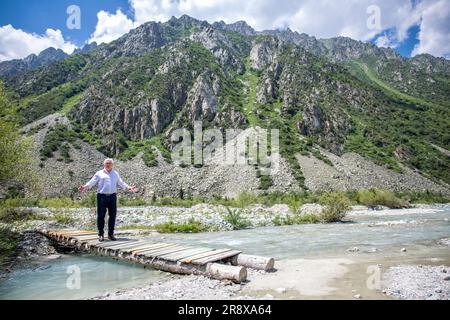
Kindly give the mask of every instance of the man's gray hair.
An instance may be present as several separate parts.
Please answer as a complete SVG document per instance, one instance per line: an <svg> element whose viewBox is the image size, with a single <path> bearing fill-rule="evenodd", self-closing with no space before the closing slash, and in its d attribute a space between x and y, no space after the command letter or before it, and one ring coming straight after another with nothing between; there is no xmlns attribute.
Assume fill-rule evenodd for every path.
<svg viewBox="0 0 450 320"><path fill-rule="evenodd" d="M110 158L106 158L108 159L105 159L103 164L105 165L107 162L112 162L110 163L114 164L114 160Z"/></svg>

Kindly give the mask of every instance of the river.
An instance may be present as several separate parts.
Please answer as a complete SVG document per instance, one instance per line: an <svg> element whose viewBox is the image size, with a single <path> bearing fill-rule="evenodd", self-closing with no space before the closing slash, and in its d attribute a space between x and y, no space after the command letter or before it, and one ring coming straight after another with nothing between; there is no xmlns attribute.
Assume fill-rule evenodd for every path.
<svg viewBox="0 0 450 320"><path fill-rule="evenodd" d="M277 260L307 258L321 259L328 257L349 257L367 264L379 263L388 264L422 262L450 264L450 249L437 244L439 239L450 237L450 205L418 209L370 211L352 212L347 218L352 221L346 223L271 227L234 231L211 233L151 235L147 238L157 241L172 241L189 245L236 248L246 253L273 257ZM167 279L169 274L126 262L119 262L110 258L78 254L74 255L64 255L59 259L49 261L37 268L27 268L14 271L9 278L0 283L0 299L84 299L110 291L137 286ZM69 284L75 269L80 271L80 288ZM357 252L349 252L348 248L358 247Z"/></svg>

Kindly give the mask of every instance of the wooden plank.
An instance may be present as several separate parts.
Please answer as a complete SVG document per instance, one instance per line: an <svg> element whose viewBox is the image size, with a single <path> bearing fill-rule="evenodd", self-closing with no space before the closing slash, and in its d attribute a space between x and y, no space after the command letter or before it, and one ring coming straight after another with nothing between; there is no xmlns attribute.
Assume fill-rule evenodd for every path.
<svg viewBox="0 0 450 320"><path fill-rule="evenodd" d="M125 244L136 244L140 241L133 239L123 239L125 240L111 241L106 241L102 242L99 246L103 247L103 248L119 246Z"/></svg>
<svg viewBox="0 0 450 320"><path fill-rule="evenodd" d="M91 233L89 234L61 234L56 237L59 237L64 238L81 237L94 236L98 234L96 233Z"/></svg>
<svg viewBox="0 0 450 320"><path fill-rule="evenodd" d="M128 248L126 249L128 250L123 250L123 251L132 253L140 251L143 251L155 248L155 247L158 248L163 245L165 244L161 242L155 243L147 242L145 244Z"/></svg>
<svg viewBox="0 0 450 320"><path fill-rule="evenodd" d="M141 251L140 250L137 254L141 255L142 254L144 253L156 251L165 248L176 246L176 244L172 243L163 243L159 245L152 248Z"/></svg>
<svg viewBox="0 0 450 320"><path fill-rule="evenodd" d="M56 235L61 234L65 232L75 231L79 231L80 230L66 229L62 229L60 230L48 230L47 233L50 234Z"/></svg>
<svg viewBox="0 0 450 320"><path fill-rule="evenodd" d="M143 252L147 252L151 251L162 250L171 247L175 246L175 244L169 243L170 244L164 243L163 243L156 246L151 246L147 248L137 250L133 250L132 253L133 256L137 255L141 255Z"/></svg>
<svg viewBox="0 0 450 320"><path fill-rule="evenodd" d="M98 244L103 243L97 240L89 240L91 241L82 242L82 244L86 246L86 247L91 249L92 251L92 247L96 249L98 248Z"/></svg>
<svg viewBox="0 0 450 320"><path fill-rule="evenodd" d="M183 248L183 250L178 251L174 252L162 253L157 254L158 258L162 258L166 259L167 256L175 254L179 254L183 252L191 251L196 248L184 246L179 246Z"/></svg>
<svg viewBox="0 0 450 320"><path fill-rule="evenodd" d="M105 249L123 249L136 246L142 245L146 243L145 241L132 241L134 242L127 241L120 245L115 244L117 245L104 246Z"/></svg>
<svg viewBox="0 0 450 320"><path fill-rule="evenodd" d="M98 236L88 236L90 237L85 237L81 238L75 237L68 238L69 240L71 239L76 240L80 242L85 242L89 240L93 240L98 239Z"/></svg>
<svg viewBox="0 0 450 320"><path fill-rule="evenodd" d="M70 231L66 232L61 232L57 234L64 235L84 235L93 234L97 234L97 232L87 231Z"/></svg>
<svg viewBox="0 0 450 320"><path fill-rule="evenodd" d="M64 236L64 237L68 238L81 239L79 240L86 238L99 237L97 233L93 233L93 234L86 235L74 236Z"/></svg>
<svg viewBox="0 0 450 320"><path fill-rule="evenodd" d="M194 255L206 252L211 251L211 248L192 248L192 249L181 252L165 255L164 258L165 259L169 261L177 261L182 259L187 258Z"/></svg>
<svg viewBox="0 0 450 320"><path fill-rule="evenodd" d="M145 254L146 257L156 257L160 258L160 256L163 260L163 255L165 254L172 253L188 249L188 247L187 247L176 245L177 246L165 248L155 252Z"/></svg>
<svg viewBox="0 0 450 320"><path fill-rule="evenodd" d="M175 244L171 243L173 244L170 244L163 246L162 247L149 250L143 251L138 253L138 255L151 256L152 254L161 252L161 251L169 249L175 247L179 247L179 245Z"/></svg>
<svg viewBox="0 0 450 320"><path fill-rule="evenodd" d="M96 246L103 249L110 249L116 247L114 246L120 245L129 244L129 241L105 241Z"/></svg>
<svg viewBox="0 0 450 320"><path fill-rule="evenodd" d="M196 259L200 259L206 257L229 251L231 251L231 249L214 249L210 251L200 254L195 255L181 260L181 262L188 263L192 263L192 261Z"/></svg>
<svg viewBox="0 0 450 320"><path fill-rule="evenodd" d="M196 259L192 261L193 264L197 264L202 265L207 263L219 261L223 259L229 258L237 255L241 253L241 251L233 250L222 253L203 258L200 259Z"/></svg>
<svg viewBox="0 0 450 320"><path fill-rule="evenodd" d="M156 246L159 246L164 244L162 243L154 243L148 242L146 243L141 245L135 246L121 250L124 252L129 252L131 253L136 251L140 251L152 248Z"/></svg>

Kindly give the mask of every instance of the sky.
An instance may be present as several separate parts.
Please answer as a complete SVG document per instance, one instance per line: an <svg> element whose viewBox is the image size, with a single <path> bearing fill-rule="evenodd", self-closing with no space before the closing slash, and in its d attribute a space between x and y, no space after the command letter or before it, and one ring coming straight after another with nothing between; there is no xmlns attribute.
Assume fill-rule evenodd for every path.
<svg viewBox="0 0 450 320"><path fill-rule="evenodd" d="M450 0L262 0L73 0L0 0L0 61L23 58L32 53L36 54L49 47L59 48L68 53L91 42L106 43L113 41L137 26L148 21L158 21L165 22L173 16L177 17L186 14L198 19L210 22L224 20L227 24L243 19L256 30L289 28L294 31L303 32L318 38L328 38L338 36L347 36L357 40L373 42L379 46L392 48L404 56L414 56L418 54L426 53L450 59Z"/></svg>

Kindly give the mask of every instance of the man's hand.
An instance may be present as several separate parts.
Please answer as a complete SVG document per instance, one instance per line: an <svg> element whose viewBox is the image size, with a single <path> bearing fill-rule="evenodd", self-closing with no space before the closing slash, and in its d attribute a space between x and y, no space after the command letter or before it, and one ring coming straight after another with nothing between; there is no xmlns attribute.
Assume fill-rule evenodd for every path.
<svg viewBox="0 0 450 320"><path fill-rule="evenodd" d="M79 191L82 193L86 191L87 189L87 187L83 185L82 184L79 188Z"/></svg>
<svg viewBox="0 0 450 320"><path fill-rule="evenodd" d="M138 191L137 187L134 185L132 187L131 185L128 189L129 192L132 193L137 193Z"/></svg>

